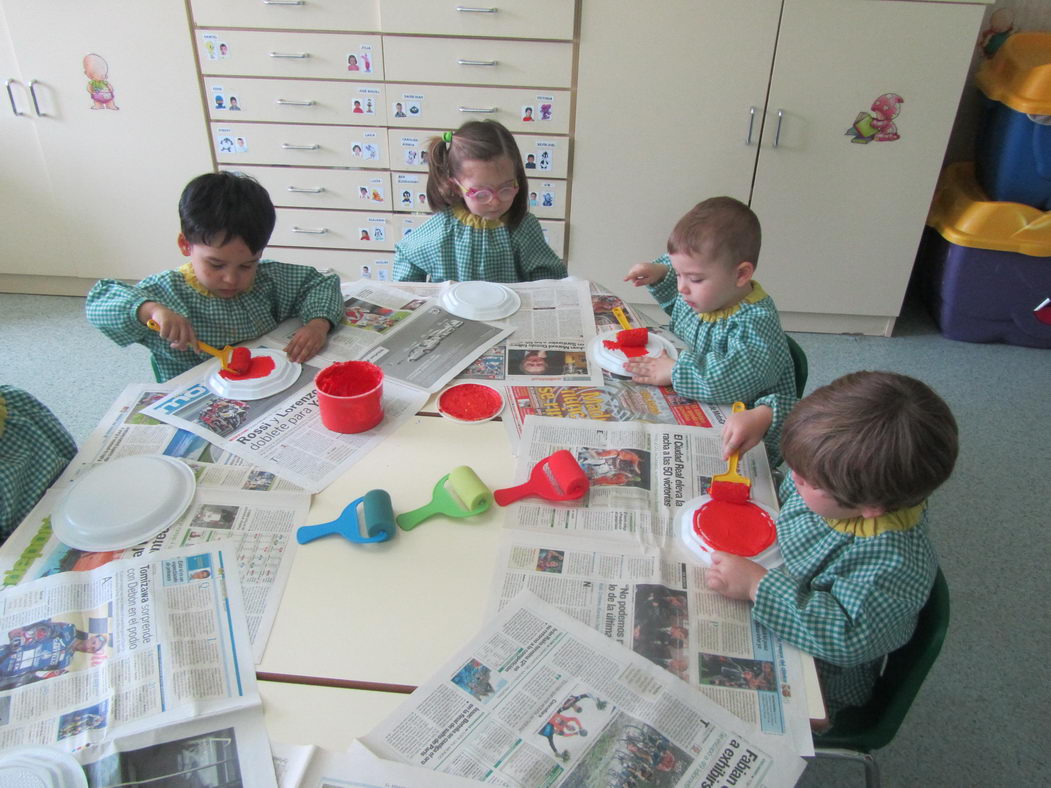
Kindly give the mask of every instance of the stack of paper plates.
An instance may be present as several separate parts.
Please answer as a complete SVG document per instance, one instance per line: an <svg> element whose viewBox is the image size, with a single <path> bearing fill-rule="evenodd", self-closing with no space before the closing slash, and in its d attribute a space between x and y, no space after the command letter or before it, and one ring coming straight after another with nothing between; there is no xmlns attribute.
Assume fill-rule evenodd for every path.
<svg viewBox="0 0 1051 788"><path fill-rule="evenodd" d="M82 768L71 754L47 746L31 745L11 749L0 754L0 786L7 788L87 788L88 782Z"/></svg>
<svg viewBox="0 0 1051 788"><path fill-rule="evenodd" d="M94 466L76 480L58 502L50 517L55 536L64 544L80 550L93 551L119 550L144 542L179 519L192 501L195 492L196 480L192 470L179 460L163 455L143 455L121 458Z"/></svg>
<svg viewBox="0 0 1051 788"><path fill-rule="evenodd" d="M520 297L515 291L501 284L482 281L473 281L452 284L441 296L439 304L450 313L456 316L473 320L496 320L509 316L518 310L521 305Z"/></svg>
<svg viewBox="0 0 1051 788"><path fill-rule="evenodd" d="M625 353L618 349L611 350L604 345L604 340L615 340L619 331L598 334L591 342L589 347L596 363L601 367L617 375L630 377L630 373L625 370L624 363L629 360ZM658 357L662 350L666 350L671 359L677 359L677 350L669 340L651 330L648 335L648 340L645 357Z"/></svg>
<svg viewBox="0 0 1051 788"><path fill-rule="evenodd" d="M301 371L301 364L289 361L286 354L282 351L265 348L251 348L252 357L270 356L274 362L274 370L264 377L243 379L239 380L226 378L220 374L221 366L217 358L213 362L214 368L207 381L208 388L221 396L229 399L250 400L261 399L281 392L297 380Z"/></svg>

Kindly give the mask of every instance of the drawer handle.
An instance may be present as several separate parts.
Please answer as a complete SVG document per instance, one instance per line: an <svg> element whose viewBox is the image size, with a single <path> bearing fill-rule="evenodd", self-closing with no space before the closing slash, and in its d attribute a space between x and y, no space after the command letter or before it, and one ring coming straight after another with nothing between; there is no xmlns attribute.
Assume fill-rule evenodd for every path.
<svg viewBox="0 0 1051 788"><path fill-rule="evenodd" d="M263 4L269 5L288 6L300 6L305 5L305 0L262 0Z"/></svg>
<svg viewBox="0 0 1051 788"><path fill-rule="evenodd" d="M777 114L777 123L773 147L779 147L782 124L784 113L783 109L778 109Z"/></svg>
<svg viewBox="0 0 1051 788"><path fill-rule="evenodd" d="M7 79L5 85L12 111L15 116L25 116L27 113L22 112L18 107L11 86L17 80Z"/></svg>
<svg viewBox="0 0 1051 788"><path fill-rule="evenodd" d="M310 52L289 53L273 51L268 52L268 56L272 58L301 59L306 59L311 57Z"/></svg>
<svg viewBox="0 0 1051 788"><path fill-rule="evenodd" d="M323 227L314 229L310 228L304 228L297 226L292 226L292 233L299 233L310 234L323 235L328 233L328 229Z"/></svg>
<svg viewBox="0 0 1051 788"><path fill-rule="evenodd" d="M475 113L492 114L497 112L497 108L493 107L487 108L476 108L461 106L456 107L460 113Z"/></svg>
<svg viewBox="0 0 1051 788"><path fill-rule="evenodd" d="M497 13L498 9L497 7L477 7L457 6L455 11L462 13L484 13L493 14Z"/></svg>
<svg viewBox="0 0 1051 788"><path fill-rule="evenodd" d="M756 106L750 106L749 111L749 116L748 131L746 139L746 145L748 146L752 145L753 128L757 110Z"/></svg>
<svg viewBox="0 0 1051 788"><path fill-rule="evenodd" d="M35 86L40 83L36 80L31 79L27 84L30 94L35 112L38 117L48 117L48 114L41 111Z"/></svg>
<svg viewBox="0 0 1051 788"><path fill-rule="evenodd" d="M290 100L281 98L277 98L275 103L279 105L292 106L312 106L316 105L316 101L312 100Z"/></svg>
<svg viewBox="0 0 1051 788"><path fill-rule="evenodd" d="M288 143L281 143L281 148L288 150L320 150L320 145L316 144L304 145L299 145Z"/></svg>
<svg viewBox="0 0 1051 788"><path fill-rule="evenodd" d="M287 191L295 193L311 193L315 194L324 192L325 191L324 187L306 187L288 186Z"/></svg>
<svg viewBox="0 0 1051 788"><path fill-rule="evenodd" d="M467 66L496 66L498 61L494 60L478 60L462 59L463 58L457 60L457 64Z"/></svg>

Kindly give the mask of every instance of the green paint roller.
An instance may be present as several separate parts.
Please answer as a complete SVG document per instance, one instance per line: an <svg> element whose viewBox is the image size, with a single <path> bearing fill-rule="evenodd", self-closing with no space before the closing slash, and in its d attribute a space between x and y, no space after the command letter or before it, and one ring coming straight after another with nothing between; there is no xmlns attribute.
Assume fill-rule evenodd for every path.
<svg viewBox="0 0 1051 788"><path fill-rule="evenodd" d="M434 487L431 501L422 507L398 515L396 519L398 526L407 532L430 517L440 514L455 518L464 518L483 513L491 506L492 494L470 466L458 466L440 479Z"/></svg>

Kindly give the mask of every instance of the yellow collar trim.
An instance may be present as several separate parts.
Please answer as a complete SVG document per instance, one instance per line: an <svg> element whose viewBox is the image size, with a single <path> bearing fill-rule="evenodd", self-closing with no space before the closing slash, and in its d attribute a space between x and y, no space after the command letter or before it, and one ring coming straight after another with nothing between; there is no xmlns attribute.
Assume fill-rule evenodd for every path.
<svg viewBox="0 0 1051 788"><path fill-rule="evenodd" d="M867 518L861 517L836 519L824 518L826 523L833 529L842 533L858 537L871 537L890 532L901 532L911 530L920 522L926 508L927 502L925 501L915 506L889 513L873 518Z"/></svg>
<svg viewBox="0 0 1051 788"><path fill-rule="evenodd" d="M494 229L505 225L502 219L491 220L474 215L463 206L452 207L452 215L461 223L469 227L477 229Z"/></svg>
<svg viewBox="0 0 1051 788"><path fill-rule="evenodd" d="M182 275L187 285L202 295L208 297L214 297L213 293L200 283L195 274L191 263L187 262L177 269Z"/></svg>
<svg viewBox="0 0 1051 788"><path fill-rule="evenodd" d="M738 302L726 308L709 312L703 312L697 313L698 317L703 321L708 322L715 322L719 320L724 319L736 313L741 307L741 303L755 303L767 297L766 293L757 281L753 280L751 281L752 291Z"/></svg>

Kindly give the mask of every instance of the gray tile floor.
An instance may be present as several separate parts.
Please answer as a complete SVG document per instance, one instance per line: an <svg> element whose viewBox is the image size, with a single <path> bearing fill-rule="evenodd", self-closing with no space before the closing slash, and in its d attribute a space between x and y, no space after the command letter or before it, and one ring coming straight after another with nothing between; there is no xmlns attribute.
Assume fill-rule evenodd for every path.
<svg viewBox="0 0 1051 788"><path fill-rule="evenodd" d="M940 392L954 409L961 429L961 456L954 476L932 499L932 530L952 593L952 623L944 650L896 740L877 755L887 786L1021 786L1049 784L1047 709L1051 707L1049 618L1045 606L1051 594L1047 563L1051 557L1046 490L1051 423L1046 411L1051 390L1051 351L955 342L942 337L921 307L908 303L894 338L794 333L810 360L809 390L855 369L889 369L922 378ZM85 439L126 383L152 381L147 354L142 347L118 348L85 323L82 298L0 294L0 381L28 389L51 407L79 441ZM819 761L809 767L800 785L809 787L863 785L861 766Z"/></svg>

